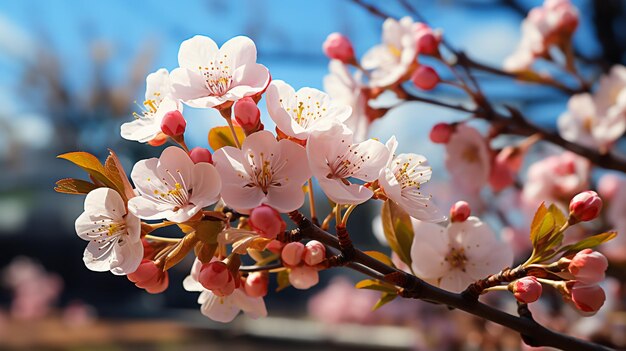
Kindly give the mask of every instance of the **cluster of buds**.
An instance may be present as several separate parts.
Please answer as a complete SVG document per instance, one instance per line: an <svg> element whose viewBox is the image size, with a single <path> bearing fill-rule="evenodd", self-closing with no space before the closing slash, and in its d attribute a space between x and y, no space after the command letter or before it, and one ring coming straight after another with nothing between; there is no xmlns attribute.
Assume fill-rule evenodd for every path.
<svg viewBox="0 0 626 351"><path fill-rule="evenodd" d="M326 249L324 245L314 240L309 242L305 245L299 242L294 242L286 244L282 249L281 254L281 259L285 267L290 268L289 280L292 286L298 289L305 290L315 285L319 282L318 267L326 258Z"/></svg>

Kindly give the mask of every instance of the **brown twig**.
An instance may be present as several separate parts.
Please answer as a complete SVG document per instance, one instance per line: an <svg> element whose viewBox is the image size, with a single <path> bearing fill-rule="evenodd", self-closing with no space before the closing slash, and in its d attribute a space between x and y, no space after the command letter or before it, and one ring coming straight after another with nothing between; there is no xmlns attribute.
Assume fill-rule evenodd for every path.
<svg viewBox="0 0 626 351"><path fill-rule="evenodd" d="M443 290L431 285L412 275L385 264L355 248L354 259L346 266L376 279L382 279L401 287L401 297L413 298L443 304L491 321L509 328L524 335L525 339L532 340L533 346L545 346L558 348L564 350L594 351L611 349L603 346L549 330L530 318L514 316L484 304L474 299L470 299L462 295ZM305 238L317 240L339 251L339 240L334 236L316 226L299 213L293 212L289 215L300 228L300 234Z"/></svg>

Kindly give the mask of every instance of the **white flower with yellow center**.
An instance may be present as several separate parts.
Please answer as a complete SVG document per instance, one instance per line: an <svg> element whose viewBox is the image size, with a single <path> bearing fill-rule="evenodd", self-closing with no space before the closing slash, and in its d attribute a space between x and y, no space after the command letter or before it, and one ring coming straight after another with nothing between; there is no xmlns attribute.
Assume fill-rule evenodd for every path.
<svg viewBox="0 0 626 351"><path fill-rule="evenodd" d="M288 136L303 140L307 139L311 132L321 127L325 122L334 121L345 122L351 115L351 107L331 100L329 96L325 93L316 89L306 87L301 89L296 92L295 89L283 81L275 80L269 86L267 92L267 106L270 116L274 121L279 129Z"/></svg>
<svg viewBox="0 0 626 351"><path fill-rule="evenodd" d="M413 220L414 237L411 249L412 268L417 276L435 284L443 289L454 292L461 292L470 284L478 280L499 272L512 264L513 258L512 250L506 243L499 241L492 229L478 218L473 216L462 222L452 222L446 228L436 224Z"/></svg>
<svg viewBox="0 0 626 351"><path fill-rule="evenodd" d="M140 220L132 214L127 212L123 199L117 192L109 188L98 188L88 193L84 205L84 212L76 219L75 228L79 237L89 242L84 252L84 262L88 269L100 272L109 271L117 275L125 275L135 271L143 258L143 245L140 238L141 228Z"/></svg>
<svg viewBox="0 0 626 351"><path fill-rule="evenodd" d="M411 153L395 155L395 151L397 147L397 142L394 135L386 144L390 154L390 158L386 168L384 169L379 178L379 184L388 198L396 203L411 216L417 219L425 221L434 222L445 220L445 216L439 211L438 207L434 204L430 195L423 193L421 186L430 180L432 174L432 170L424 156Z"/></svg>
<svg viewBox="0 0 626 351"><path fill-rule="evenodd" d="M320 186L331 201L340 204L360 204L372 197L373 191L360 183L374 181L378 178L382 169L388 161L389 153L385 145L376 140L371 139L358 143L353 143L354 135L344 124L334 123L324 130L315 131L310 137L307 143L307 152L312 173L317 179Z"/></svg>
<svg viewBox="0 0 626 351"><path fill-rule="evenodd" d="M139 161L133 168L131 176L139 196L130 199L128 205L130 212L143 219L167 219L171 221L180 223L188 220L195 215L205 207L217 202L221 187L220 177L212 164L202 162L195 165L187 153L178 147L172 146L165 149L159 159L155 158Z"/></svg>
<svg viewBox="0 0 626 351"><path fill-rule="evenodd" d="M169 112L177 110L182 112L183 107L177 100L172 97L172 88L170 80L170 75L166 69L161 68L157 71L148 75L146 82L146 92L141 113L133 113L135 120L131 122L124 123L121 127L121 136L126 139L144 143L150 141L156 137L161 133L161 123L165 115Z"/></svg>
<svg viewBox="0 0 626 351"><path fill-rule="evenodd" d="M291 141L285 139L278 141L270 131L259 131L248 136L244 141L241 149L227 146L217 150L213 156L214 163L223 181L222 198L227 205L239 211L248 211L262 204L266 204L283 213L289 212L299 208L304 203L304 194L301 188L311 175L307 162L306 150L301 146Z"/></svg>
<svg viewBox="0 0 626 351"><path fill-rule="evenodd" d="M195 36L181 43L178 56L179 68L174 69L171 73L172 84L175 97L184 101L187 105L198 108L205 108L218 107L227 102L233 102L247 96L255 95L263 91L269 83L270 79L269 72L265 66L256 63L257 53L255 44L250 38L239 36L231 39L218 48L217 44L210 38L203 36Z"/></svg>
<svg viewBox="0 0 626 351"><path fill-rule="evenodd" d="M416 33L419 28L419 24L414 22L410 17L405 17L398 21L389 17L383 24L382 35L382 43L375 46L365 53L361 62L361 66L367 70L371 70L370 75L369 85L373 87L384 87L392 85L400 81L403 77L409 73L411 66L416 63L417 51L417 37Z"/></svg>
<svg viewBox="0 0 626 351"><path fill-rule="evenodd" d="M450 174L455 185L459 186L461 191L469 193L474 193L479 191L487 183L491 169L491 160L489 148L483 136L476 129L464 124L459 124L446 146L446 154L445 165Z"/></svg>

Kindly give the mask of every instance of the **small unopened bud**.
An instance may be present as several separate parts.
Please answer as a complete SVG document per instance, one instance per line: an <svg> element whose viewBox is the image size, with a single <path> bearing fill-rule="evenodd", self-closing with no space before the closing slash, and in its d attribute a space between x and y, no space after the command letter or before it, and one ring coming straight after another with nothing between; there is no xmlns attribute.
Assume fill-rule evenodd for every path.
<svg viewBox="0 0 626 351"><path fill-rule="evenodd" d="M441 35L432 30L429 26L425 24L421 24L416 31L417 43L417 49L420 54L431 55L436 55L439 51L439 46L441 39Z"/></svg>
<svg viewBox="0 0 626 351"><path fill-rule="evenodd" d="M281 217L279 212L267 205L261 205L252 210L249 217L249 222L252 228L264 238L273 239L280 233L286 230L286 224Z"/></svg>
<svg viewBox="0 0 626 351"><path fill-rule="evenodd" d="M605 293L601 287L597 285L587 285L576 282L570 290L570 297L572 302L576 308L583 312L590 313L596 313L602 306L606 298Z"/></svg>
<svg viewBox="0 0 626 351"><path fill-rule="evenodd" d="M181 112L177 110L173 110L165 114L161 122L161 129L163 133L167 135L172 137L181 135L185 132L186 126L186 122Z"/></svg>
<svg viewBox="0 0 626 351"><path fill-rule="evenodd" d="M577 253L572 259L568 266L568 270L579 282L586 284L595 284L604 280L605 272L608 267L608 259L601 253L588 248Z"/></svg>
<svg viewBox="0 0 626 351"><path fill-rule="evenodd" d="M219 296L227 296L233 293L236 286L236 283L234 278L228 269L228 267L224 262L218 261L203 264L198 275L198 280L202 286Z"/></svg>
<svg viewBox="0 0 626 351"><path fill-rule="evenodd" d="M292 286L297 289L304 290L308 289L315 285L319 282L319 274L316 268L306 265L302 265L304 266L292 267L289 276L289 280Z"/></svg>
<svg viewBox="0 0 626 351"><path fill-rule="evenodd" d="M450 212L450 218L451 222L463 222L468 219L471 213L471 209L468 203L464 201L459 201L452 205Z"/></svg>
<svg viewBox="0 0 626 351"><path fill-rule="evenodd" d="M303 259L305 263L310 266L314 266L319 264L325 259L326 255L326 249L324 245L320 242L315 240L312 240L306 244L306 248Z"/></svg>
<svg viewBox="0 0 626 351"><path fill-rule="evenodd" d="M302 243L298 242L293 242L285 245L282 251L281 256L283 263L290 266L297 266L302 260L303 255L305 251L305 247Z"/></svg>
<svg viewBox="0 0 626 351"><path fill-rule="evenodd" d="M136 271L127 275L127 278L138 287L143 289L152 294L161 293L167 289L169 282L168 272L163 272L152 260L143 259Z"/></svg>
<svg viewBox="0 0 626 351"><path fill-rule="evenodd" d="M235 119L238 124L242 127L246 134L250 134L259 130L262 125L260 121L260 111L257 105L254 100L250 97L244 97L236 102L234 108Z"/></svg>
<svg viewBox="0 0 626 351"><path fill-rule="evenodd" d="M580 193L573 198L572 199L569 206L570 216L580 221L589 221L595 219L599 214L602 208L603 204L601 199L596 192L592 191L586 191L581 193Z"/></svg>
<svg viewBox="0 0 626 351"><path fill-rule="evenodd" d="M420 65L411 76L411 80L414 85L419 88L423 90L431 90L436 87L440 80L438 73L431 67L424 65Z"/></svg>
<svg viewBox="0 0 626 351"><path fill-rule="evenodd" d="M340 60L345 64L349 64L355 62L355 55L354 50L352 44L348 38L339 33L334 32L329 35L324 42L322 47L324 52L326 56L332 59Z"/></svg>
<svg viewBox="0 0 626 351"><path fill-rule="evenodd" d="M252 272L246 278L244 286L244 290L248 296L253 297L263 297L267 295L268 289L269 278L266 272Z"/></svg>
<svg viewBox="0 0 626 351"><path fill-rule="evenodd" d="M195 164L204 162L205 163L212 163L212 155L210 151L208 149L200 147L196 147L191 150L189 154L191 159Z"/></svg>
<svg viewBox="0 0 626 351"><path fill-rule="evenodd" d="M528 276L517 280L509 284L509 290L512 291L515 297L519 302L524 303L530 303L534 302L538 300L542 293L542 287L541 283L537 281L536 277L532 276Z"/></svg>
<svg viewBox="0 0 626 351"><path fill-rule="evenodd" d="M444 144L448 143L451 137L454 132L454 126L447 123L439 123L434 125L429 134L430 140L434 143L440 144Z"/></svg>

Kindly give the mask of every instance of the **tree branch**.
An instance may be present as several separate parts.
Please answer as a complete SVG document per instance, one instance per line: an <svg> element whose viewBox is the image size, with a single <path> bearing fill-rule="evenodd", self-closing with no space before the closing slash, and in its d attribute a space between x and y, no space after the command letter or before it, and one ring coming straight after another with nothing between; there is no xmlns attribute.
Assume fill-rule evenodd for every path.
<svg viewBox="0 0 626 351"><path fill-rule="evenodd" d="M354 260L346 266L377 279L381 279L396 285L402 288L402 296L443 304L491 321L516 331L525 336L525 340L532 343L532 346L547 346L567 350L587 351L608 350L612 349L603 346L552 331L546 328L529 318L514 316L484 304L477 300L465 298L461 295L437 288L412 275L385 264L355 248ZM299 227L298 234L305 238L317 240L332 248L339 250L339 241L335 236L321 229L296 211L289 214ZM367 269L354 268L359 266Z"/></svg>

